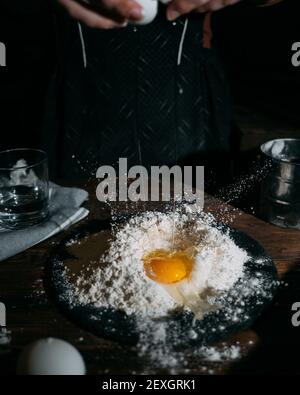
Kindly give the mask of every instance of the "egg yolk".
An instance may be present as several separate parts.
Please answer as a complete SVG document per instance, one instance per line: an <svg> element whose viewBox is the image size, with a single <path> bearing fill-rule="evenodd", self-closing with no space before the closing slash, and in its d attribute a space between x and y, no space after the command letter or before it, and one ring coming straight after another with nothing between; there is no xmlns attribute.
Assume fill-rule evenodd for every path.
<svg viewBox="0 0 300 395"><path fill-rule="evenodd" d="M166 251L162 250L158 250L151 253L143 258L144 267L146 275L153 280L159 283L168 284L176 283L188 277L192 271L193 265L193 258L189 256L184 252L177 251L173 253Z"/></svg>

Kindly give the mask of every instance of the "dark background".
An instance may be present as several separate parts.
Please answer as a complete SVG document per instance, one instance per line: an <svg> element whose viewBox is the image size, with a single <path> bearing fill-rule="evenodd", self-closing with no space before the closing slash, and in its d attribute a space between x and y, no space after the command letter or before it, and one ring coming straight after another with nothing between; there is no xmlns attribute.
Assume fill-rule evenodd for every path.
<svg viewBox="0 0 300 395"><path fill-rule="evenodd" d="M275 137L300 135L300 121L299 108L300 68L296 68L291 65L291 45L300 39L298 0L286 0L281 4L272 7L256 8L244 2L215 14L214 21L215 39L224 58L231 82L235 116L235 126L241 135L237 150L244 156L256 149L262 141ZM25 146L39 147L39 133L43 116L44 101L48 85L56 63L56 44L52 0L0 0L0 40L7 45L7 68L0 67L0 130L1 134L0 149Z"/></svg>

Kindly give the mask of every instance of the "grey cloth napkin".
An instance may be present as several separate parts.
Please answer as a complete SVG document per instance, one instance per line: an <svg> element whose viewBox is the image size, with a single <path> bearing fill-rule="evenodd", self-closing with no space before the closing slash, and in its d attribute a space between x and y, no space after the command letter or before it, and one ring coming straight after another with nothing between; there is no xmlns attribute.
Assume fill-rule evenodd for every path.
<svg viewBox="0 0 300 395"><path fill-rule="evenodd" d="M50 182L50 197L49 208L50 214L48 220L38 225L22 230L7 230L0 227L0 262L39 243L47 239L81 220L86 217L89 213L87 209L80 207L84 201L88 199L88 193L84 190L76 188L69 188L61 187Z"/></svg>

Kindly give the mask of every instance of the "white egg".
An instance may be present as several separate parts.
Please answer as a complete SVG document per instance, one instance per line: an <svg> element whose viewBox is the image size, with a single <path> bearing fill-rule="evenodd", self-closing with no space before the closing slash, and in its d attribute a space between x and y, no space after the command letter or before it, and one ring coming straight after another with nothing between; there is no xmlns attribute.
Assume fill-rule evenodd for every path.
<svg viewBox="0 0 300 395"><path fill-rule="evenodd" d="M23 350L19 358L17 368L17 374L28 375L84 375L86 372L85 364L81 355L75 347L65 341L55 338L45 338L32 343Z"/></svg>
<svg viewBox="0 0 300 395"><path fill-rule="evenodd" d="M131 23L139 25L145 25L151 23L155 18L157 14L158 10L158 1L156 0L138 0L138 2L142 7L143 18L139 21L131 21Z"/></svg>

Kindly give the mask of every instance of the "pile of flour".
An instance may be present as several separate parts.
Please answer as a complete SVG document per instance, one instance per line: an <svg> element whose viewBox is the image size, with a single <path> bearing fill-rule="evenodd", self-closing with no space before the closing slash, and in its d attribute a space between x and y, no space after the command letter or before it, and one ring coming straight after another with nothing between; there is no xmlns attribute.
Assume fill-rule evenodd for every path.
<svg viewBox="0 0 300 395"><path fill-rule="evenodd" d="M75 285L75 295L81 304L92 304L98 307L111 307L125 311L129 315L134 314L153 318L164 317L171 311L180 307L163 287L148 278L145 274L142 259L146 255L157 249L171 250L173 241L175 249L196 249L196 263L191 280L198 285L199 294L209 294L207 302L212 304L215 297L220 293L229 290L243 275L244 264L248 259L246 252L240 249L229 236L217 228L212 217L203 213L195 218L191 213L181 211L173 213L146 212L130 219L125 225L117 227L108 251L99 258L99 266L90 272L85 271L78 276ZM173 236L173 226L175 222L175 231Z"/></svg>

